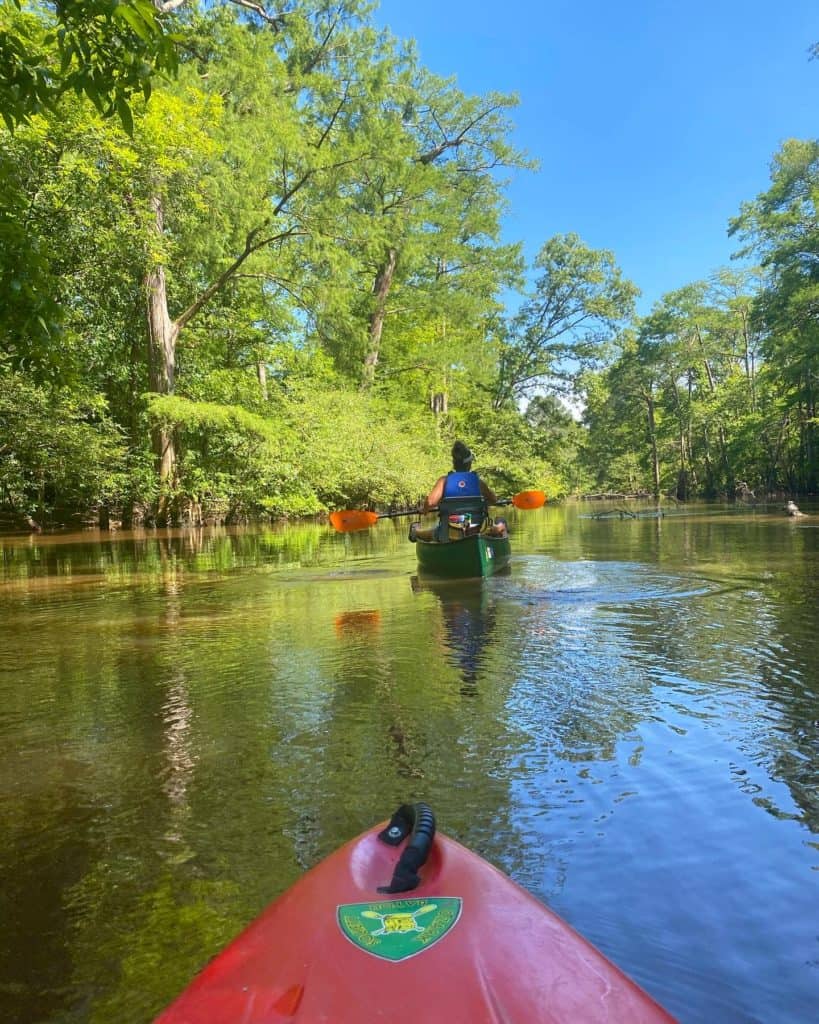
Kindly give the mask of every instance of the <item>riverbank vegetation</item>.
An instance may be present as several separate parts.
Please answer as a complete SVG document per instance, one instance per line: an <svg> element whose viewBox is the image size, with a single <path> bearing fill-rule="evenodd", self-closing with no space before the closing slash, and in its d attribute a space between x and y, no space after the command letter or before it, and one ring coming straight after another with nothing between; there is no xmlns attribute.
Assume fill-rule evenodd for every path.
<svg viewBox="0 0 819 1024"><path fill-rule="evenodd" d="M591 248L573 233L545 240L532 268L502 232L507 179L537 169L510 141L515 98L501 93L473 97L424 68L411 45L378 30L361 0L295 0L277 13L252 4L124 3L16 4L0 0L0 503L8 524L120 520L161 523L309 515L340 506L414 503L445 467L453 437L467 437L490 484L505 493L536 485L554 496L591 490L733 496L738 487L799 493L817 490L817 303L819 142L791 141L774 157L770 190L745 205L730 226L748 266L680 287L642 318L634 313L639 285L625 280L612 253Z"/></svg>

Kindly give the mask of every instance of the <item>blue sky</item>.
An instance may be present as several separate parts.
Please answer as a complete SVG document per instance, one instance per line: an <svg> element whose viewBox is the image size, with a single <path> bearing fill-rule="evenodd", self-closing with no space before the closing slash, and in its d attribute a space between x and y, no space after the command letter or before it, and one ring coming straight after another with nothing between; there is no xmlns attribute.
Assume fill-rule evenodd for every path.
<svg viewBox="0 0 819 1024"><path fill-rule="evenodd" d="M511 208L505 223L506 240L523 240L530 261L546 238L574 230L591 246L613 250L623 271L643 292L639 310L644 313L665 293L706 276L729 262L737 243L727 235L728 220L739 211L740 204L768 188L770 160L784 139L819 135L819 61L808 60L808 47L819 40L818 0L573 0L382 0L375 20L402 38L415 38L423 64L438 74L455 76L461 89L471 94L494 90L519 94L514 143L540 162L539 171L517 173L508 192Z"/></svg>

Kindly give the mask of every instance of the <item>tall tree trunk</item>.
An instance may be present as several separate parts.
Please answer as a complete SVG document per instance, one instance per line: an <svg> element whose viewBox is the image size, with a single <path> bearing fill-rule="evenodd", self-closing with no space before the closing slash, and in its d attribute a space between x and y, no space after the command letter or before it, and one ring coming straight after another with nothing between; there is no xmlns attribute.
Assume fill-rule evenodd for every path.
<svg viewBox="0 0 819 1024"><path fill-rule="evenodd" d="M171 320L168 309L166 281L164 267L158 264L146 274L145 285L147 305L149 348L149 382L151 391L163 395L173 395L175 382L175 350L179 329L178 324ZM174 430L156 424L152 429L152 444L156 458L160 493L156 510L156 520L159 525L166 525L170 514L170 493L176 473L176 452ZM153 226L156 236L161 237L164 231L164 223L162 203L160 197L154 197L151 202L155 217Z"/></svg>
<svg viewBox="0 0 819 1024"><path fill-rule="evenodd" d="M446 392L434 392L430 398L430 407L436 418L448 412L448 397Z"/></svg>
<svg viewBox="0 0 819 1024"><path fill-rule="evenodd" d="M269 397L267 381L267 367L265 362L260 358L257 362L257 375L263 400L266 402Z"/></svg>
<svg viewBox="0 0 819 1024"><path fill-rule="evenodd" d="M742 329L744 349L744 362L746 379L749 381L750 386L751 408L752 412L756 412L755 362L754 354L752 350L750 336L750 330L747 312L742 311Z"/></svg>
<svg viewBox="0 0 819 1024"><path fill-rule="evenodd" d="M733 494L735 486L734 476L729 463L726 432L721 417L718 421L718 435L720 450L720 456L724 478L724 484L728 494ZM706 372L710 395L716 395L716 383L712 369L706 354L705 347L699 327L697 325L696 332L702 353L703 362ZM748 343L746 334L746 372L748 367L747 360L747 349ZM709 457L706 451L706 460Z"/></svg>
<svg viewBox="0 0 819 1024"><path fill-rule="evenodd" d="M173 395L175 386L175 349L180 332L234 276L250 256L277 241L281 242L298 232L293 228L269 234L270 218L247 234L244 248L175 320L170 318L164 267L160 261L145 274L144 285L147 302L149 383L152 391L162 395ZM158 426L152 429L152 444L156 455L160 494L155 520L161 524L167 522L170 514L170 492L175 481L177 463L174 431ZM154 196L150 203L154 216L152 228L159 252L164 234L164 213L161 197ZM306 174L287 191L273 211L274 218L290 198L310 180L311 172Z"/></svg>
<svg viewBox="0 0 819 1024"><path fill-rule="evenodd" d="M647 422L649 435L651 446L652 460L653 492L655 499L659 499L660 495L660 469L657 443L655 410L653 393L650 388L644 393L647 409Z"/></svg>
<svg viewBox="0 0 819 1024"><path fill-rule="evenodd" d="M815 426L817 410L812 383L813 378L812 367L808 366L807 374L805 432L805 475L805 491L814 492L819 481L819 467L816 456L816 430Z"/></svg>
<svg viewBox="0 0 819 1024"><path fill-rule="evenodd" d="M374 308L370 320L368 343L368 350L365 357L362 376L362 389L367 389L372 385L379 356L381 339L386 311L386 303L393 282L398 256L397 249L389 248L384 261L377 274L372 291L375 298Z"/></svg>
<svg viewBox="0 0 819 1024"><path fill-rule="evenodd" d="M683 410L676 381L672 379L669 384L669 386L674 398L675 411L678 424L678 438L677 442L679 458L679 473L685 473L687 469L686 442L686 435L687 431L685 414Z"/></svg>

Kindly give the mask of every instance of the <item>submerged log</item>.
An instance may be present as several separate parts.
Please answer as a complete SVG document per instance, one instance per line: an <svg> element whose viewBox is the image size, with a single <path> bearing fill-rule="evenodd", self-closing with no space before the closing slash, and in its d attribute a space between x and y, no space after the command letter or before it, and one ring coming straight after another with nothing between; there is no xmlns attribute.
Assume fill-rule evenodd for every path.
<svg viewBox="0 0 819 1024"><path fill-rule="evenodd" d="M581 495L581 500L588 501L611 500L645 500L651 498L651 494L646 491L639 491L631 493L605 492Z"/></svg>

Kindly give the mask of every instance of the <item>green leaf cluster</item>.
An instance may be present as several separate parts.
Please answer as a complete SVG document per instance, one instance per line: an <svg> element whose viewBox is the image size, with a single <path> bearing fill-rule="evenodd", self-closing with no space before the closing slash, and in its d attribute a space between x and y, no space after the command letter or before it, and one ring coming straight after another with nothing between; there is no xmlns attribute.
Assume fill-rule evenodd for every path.
<svg viewBox="0 0 819 1024"><path fill-rule="evenodd" d="M166 28L167 19L150 0L62 0L58 4L35 0L24 5L20 0L0 0L0 116L10 130L29 122L34 115L55 110L64 95L72 92L91 101L104 118L116 114L127 133L133 133L132 98L151 96L153 78L157 73L176 74L178 37Z"/></svg>
<svg viewBox="0 0 819 1024"><path fill-rule="evenodd" d="M105 402L98 395L62 388L35 385L21 373L0 372L0 507L27 514L38 520L56 508L81 509L98 502L114 502L120 499L127 482L125 472L127 453L120 430L110 417Z"/></svg>

